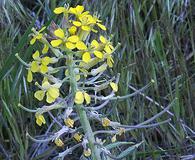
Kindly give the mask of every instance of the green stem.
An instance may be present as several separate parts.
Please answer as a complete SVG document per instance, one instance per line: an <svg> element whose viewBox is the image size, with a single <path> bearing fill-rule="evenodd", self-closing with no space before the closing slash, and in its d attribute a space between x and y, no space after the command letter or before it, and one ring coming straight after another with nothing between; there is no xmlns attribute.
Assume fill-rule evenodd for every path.
<svg viewBox="0 0 195 160"><path fill-rule="evenodd" d="M91 154L92 160L101 160L100 155L100 153L97 147L94 143L95 143L94 133L93 132L91 127L85 110L83 110L83 106L81 105L76 105L76 110L79 116L82 127L84 132L87 137L92 154L92 156ZM67 57L67 63L70 76L70 81L71 91L74 96L77 90L77 84L75 75L74 70L74 66L73 55L71 54L70 53Z"/></svg>

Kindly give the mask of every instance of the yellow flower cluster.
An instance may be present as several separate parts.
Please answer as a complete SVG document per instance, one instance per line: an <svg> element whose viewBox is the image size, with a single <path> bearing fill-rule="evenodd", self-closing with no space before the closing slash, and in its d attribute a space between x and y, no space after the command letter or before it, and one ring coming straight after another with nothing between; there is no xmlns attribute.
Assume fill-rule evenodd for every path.
<svg viewBox="0 0 195 160"><path fill-rule="evenodd" d="M98 85L102 85L105 81L106 78L101 79L98 83L94 83L99 77L108 67L113 67L114 62L113 57L113 53L116 49L111 42L112 37L102 33L107 30L107 29L97 15L91 15L89 11L85 11L84 6L79 5L74 8L72 7L58 7L54 9L54 13L59 16L63 16L63 20L58 24L55 23L48 27L44 26L39 30L32 29L30 45L35 45L38 41L42 44L32 53L32 61L26 65L28 70L27 79L28 82L33 82L35 74L40 78L35 84L39 89L35 91L34 96L38 101L42 101L45 99L48 104L55 105L63 98L58 98L60 97L71 96L70 100L74 100L70 104L69 108L71 108L63 117L63 122L67 128L76 128L78 123L74 122L76 118L70 113L74 110L74 107L83 108L79 105L88 106L97 100L94 98L99 90L95 88ZM37 112L35 115L37 125L41 126L47 122L42 114L48 111L43 109L43 112ZM106 81L106 88L112 88L112 93L118 91L118 85L110 80ZM64 92L64 82L68 81L70 85L72 83L76 83L75 88L71 86L70 90L71 94ZM84 141L85 136L77 132L72 137L78 142ZM111 121L107 118L102 118L102 126L107 127L111 126ZM53 141L57 146L62 147L65 145L61 138L57 138ZM92 153L91 149L86 146L83 152L84 156L89 157ZM59 77L59 73L63 73L63 75ZM112 141L115 141L116 137L113 137ZM92 82L87 84L88 80ZM95 95L91 96L94 92L95 90ZM48 109L51 106L47 106ZM93 97L95 100L92 100Z"/></svg>

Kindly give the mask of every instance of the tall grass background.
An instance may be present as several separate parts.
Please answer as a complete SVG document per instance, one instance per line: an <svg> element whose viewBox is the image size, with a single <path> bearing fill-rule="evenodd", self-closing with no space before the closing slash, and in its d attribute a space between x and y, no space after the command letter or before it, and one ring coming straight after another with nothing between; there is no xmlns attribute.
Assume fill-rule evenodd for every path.
<svg viewBox="0 0 195 160"><path fill-rule="evenodd" d="M19 53L25 61L29 61L31 54L35 49L28 45L29 38L28 35L31 31L31 27L42 22L46 22L53 19L52 10L57 6L68 3L72 6L79 4L83 4L86 8L92 12L97 11L101 16L110 33L114 36L114 44L121 43L121 47L114 56L115 62L114 68L108 74L115 75L120 72L119 95L125 95L135 91L144 86L154 78L155 84L143 92L131 98L122 101L109 104L112 110L102 110L103 113L110 115L110 119L126 124L136 124L145 120L158 113L177 97L175 105L171 107L170 112L158 119L159 122L168 118L172 118L171 122L154 128L138 129L125 134L121 139L137 143L144 140L144 144L134 151L124 159L182 159L195 157L195 95L195 11L195 2L191 0L93 0L77 0L73 1L69 0L38 0L34 1L20 0L0 0L0 7L0 99L0 159L51 159L52 155L58 151L54 145L42 151L39 145L27 138L26 134L27 132L34 136L44 133L45 128L36 127L34 115L23 110L16 105L20 102L28 108L34 108L38 107L38 103L34 100L33 95L34 88L26 82L26 71L22 65L15 58L15 53ZM71 159L79 159L76 155ZM125 148L117 148L122 151Z"/></svg>

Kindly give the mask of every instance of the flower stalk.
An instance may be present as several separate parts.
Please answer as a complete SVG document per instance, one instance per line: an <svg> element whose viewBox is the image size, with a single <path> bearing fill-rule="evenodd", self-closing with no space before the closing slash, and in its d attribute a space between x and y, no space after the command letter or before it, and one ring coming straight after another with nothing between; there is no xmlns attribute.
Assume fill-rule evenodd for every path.
<svg viewBox="0 0 195 160"><path fill-rule="evenodd" d="M100 160L100 153L98 149L95 145L95 140L93 132L88 119L86 112L83 108L82 105L78 105L77 103L76 108L76 110L80 119L80 122L82 126L84 132L87 137L89 143L89 147L91 150L92 151L91 156L93 160ZM75 95L78 88L77 89L77 85L76 76L74 70L74 63L72 54L69 54L67 57L67 64L70 76L70 81L71 91L73 95Z"/></svg>

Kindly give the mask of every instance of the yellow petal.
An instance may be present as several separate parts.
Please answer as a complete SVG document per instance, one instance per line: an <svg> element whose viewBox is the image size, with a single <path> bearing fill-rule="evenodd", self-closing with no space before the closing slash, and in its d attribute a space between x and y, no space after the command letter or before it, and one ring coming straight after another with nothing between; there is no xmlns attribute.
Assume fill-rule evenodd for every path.
<svg viewBox="0 0 195 160"><path fill-rule="evenodd" d="M82 60L86 63L87 63L91 60L91 56L89 52L85 52L82 56Z"/></svg>
<svg viewBox="0 0 195 160"><path fill-rule="evenodd" d="M98 27L99 27L103 30L106 31L106 27L103 25L99 23L97 23Z"/></svg>
<svg viewBox="0 0 195 160"><path fill-rule="evenodd" d="M100 37L100 41L105 44L107 41L105 37L101 36Z"/></svg>
<svg viewBox="0 0 195 160"><path fill-rule="evenodd" d="M58 7L54 9L54 13L56 14L60 14L66 11L66 8L62 7Z"/></svg>
<svg viewBox="0 0 195 160"><path fill-rule="evenodd" d="M70 118L66 118L64 121L66 125L67 126L71 128L75 127L74 126L74 120Z"/></svg>
<svg viewBox="0 0 195 160"><path fill-rule="evenodd" d="M47 66L42 64L40 67L40 72L44 74L48 72L48 67Z"/></svg>
<svg viewBox="0 0 195 160"><path fill-rule="evenodd" d="M71 50L75 48L76 46L76 45L70 42L66 42L66 44L65 44L67 48Z"/></svg>
<svg viewBox="0 0 195 160"><path fill-rule="evenodd" d="M73 43L75 43L79 41L79 37L75 35L71 36L67 39L67 40Z"/></svg>
<svg viewBox="0 0 195 160"><path fill-rule="evenodd" d="M45 95L45 92L41 90L39 90L34 93L34 97L38 99L40 101L42 101Z"/></svg>
<svg viewBox="0 0 195 160"><path fill-rule="evenodd" d="M33 78L33 76L31 70L29 68L27 76L27 80L28 82L32 82Z"/></svg>
<svg viewBox="0 0 195 160"><path fill-rule="evenodd" d="M46 99L47 103L53 103L55 100L55 98L51 97L49 93L48 95L48 91L46 94L47 98Z"/></svg>
<svg viewBox="0 0 195 160"><path fill-rule="evenodd" d="M76 104L83 104L84 100L84 97L82 92L81 91L77 91L75 95L75 100L74 100Z"/></svg>
<svg viewBox="0 0 195 160"><path fill-rule="evenodd" d="M51 61L51 58L47 56L41 59L41 63L44 65L48 65Z"/></svg>
<svg viewBox="0 0 195 160"><path fill-rule="evenodd" d="M44 46L42 50L43 55L44 54L48 52L49 48L49 46L45 44L44 45Z"/></svg>
<svg viewBox="0 0 195 160"><path fill-rule="evenodd" d="M73 21L73 24L78 27L82 26L81 25L81 22L77 21Z"/></svg>
<svg viewBox="0 0 195 160"><path fill-rule="evenodd" d="M82 13L84 10L84 6L78 5L77 4L76 8L75 8L78 13Z"/></svg>
<svg viewBox="0 0 195 160"><path fill-rule="evenodd" d="M107 118L102 118L102 125L105 127L110 126L110 120Z"/></svg>
<svg viewBox="0 0 195 160"><path fill-rule="evenodd" d="M88 26L82 26L82 28L81 26L82 30L86 31L90 31L92 29Z"/></svg>
<svg viewBox="0 0 195 160"><path fill-rule="evenodd" d="M114 92L117 92L118 90L118 85L116 83L112 82L110 82L110 85Z"/></svg>
<svg viewBox="0 0 195 160"><path fill-rule="evenodd" d="M42 124L46 124L46 122L44 116L41 114L36 114L38 113L35 114L36 122L39 126L42 126Z"/></svg>
<svg viewBox="0 0 195 160"><path fill-rule="evenodd" d="M47 92L52 98L57 99L55 98L59 97L59 88L54 87L50 87Z"/></svg>
<svg viewBox="0 0 195 160"><path fill-rule="evenodd" d="M78 50L86 50L87 48L87 47L84 42L80 41L76 43L76 46Z"/></svg>
<svg viewBox="0 0 195 160"><path fill-rule="evenodd" d="M68 30L71 35L74 35L76 33L77 29L75 26L73 26L68 29Z"/></svg>
<svg viewBox="0 0 195 160"><path fill-rule="evenodd" d="M34 56L32 56L34 60L38 59L40 55L40 54L38 50L32 55Z"/></svg>
<svg viewBox="0 0 195 160"><path fill-rule="evenodd" d="M56 145L56 146L60 147L64 146L64 144L60 138L56 138L54 142Z"/></svg>
<svg viewBox="0 0 195 160"><path fill-rule="evenodd" d="M111 48L107 45L106 45L104 49L106 52L106 53L111 54L112 52Z"/></svg>
<svg viewBox="0 0 195 160"><path fill-rule="evenodd" d="M94 55L99 58L102 59L103 57L103 53L99 51L94 51Z"/></svg>
<svg viewBox="0 0 195 160"><path fill-rule="evenodd" d="M91 101L91 97L89 95L89 93L88 95L85 91L84 94L84 98L86 102L86 104L89 104Z"/></svg>
<svg viewBox="0 0 195 160"><path fill-rule="evenodd" d="M73 14L77 14L75 13L77 12L75 8L70 7L69 12Z"/></svg>
<svg viewBox="0 0 195 160"><path fill-rule="evenodd" d="M84 155L84 156L88 157L91 156L91 151L88 147L88 149L85 149L83 153Z"/></svg>
<svg viewBox="0 0 195 160"><path fill-rule="evenodd" d="M94 39L91 43L91 45L92 47L97 48L99 47L99 43L95 40Z"/></svg>
<svg viewBox="0 0 195 160"><path fill-rule="evenodd" d="M65 37L64 32L63 30L59 28L60 29L58 29L54 31L54 35L62 39Z"/></svg>
<svg viewBox="0 0 195 160"><path fill-rule="evenodd" d="M30 70L34 73L39 71L39 65L36 61L32 61Z"/></svg>
<svg viewBox="0 0 195 160"><path fill-rule="evenodd" d="M35 36L31 39L30 44L33 45L36 41L36 37Z"/></svg>
<svg viewBox="0 0 195 160"><path fill-rule="evenodd" d="M55 47L59 46L62 42L62 40L60 39L56 39L58 40L52 40L51 43L52 46Z"/></svg>

